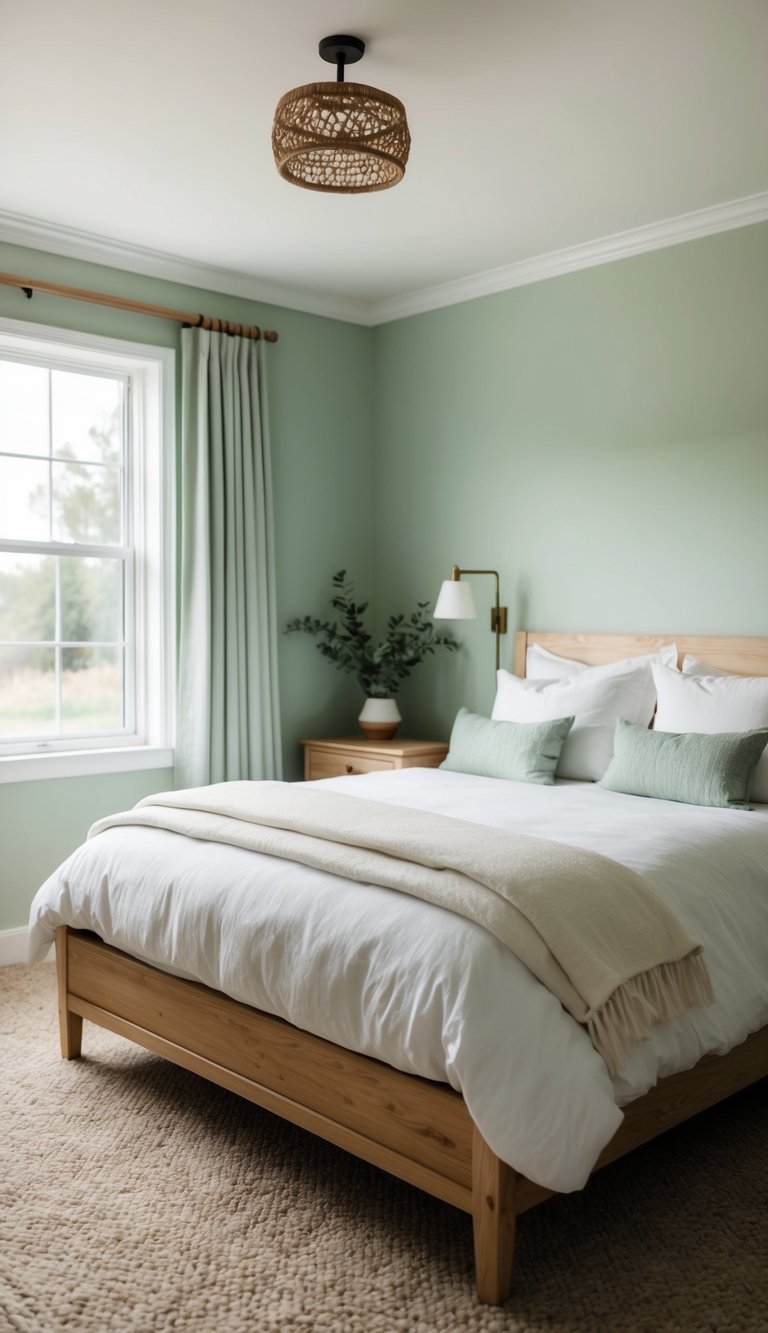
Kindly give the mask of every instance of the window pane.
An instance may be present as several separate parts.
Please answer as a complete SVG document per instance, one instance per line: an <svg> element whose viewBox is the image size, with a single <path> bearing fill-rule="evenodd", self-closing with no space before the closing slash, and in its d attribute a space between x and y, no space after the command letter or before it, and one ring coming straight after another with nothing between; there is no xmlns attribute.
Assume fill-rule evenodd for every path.
<svg viewBox="0 0 768 1333"><path fill-rule="evenodd" d="M116 467L75 463L53 462L53 534L54 540L119 544L121 537L120 492L120 470Z"/></svg>
<svg viewBox="0 0 768 1333"><path fill-rule="evenodd" d="M118 648L82 648L62 648L62 731L67 734L92 732L117 731L123 728L123 705L122 650Z"/></svg>
<svg viewBox="0 0 768 1333"><path fill-rule="evenodd" d="M55 653L53 648L27 648L0 646L0 739L25 736L37 736L49 734L56 730L56 696Z"/></svg>
<svg viewBox="0 0 768 1333"><path fill-rule="evenodd" d="M122 381L65 371L52 371L52 430L53 454L58 457L94 462L116 463L121 461L123 385Z"/></svg>
<svg viewBox="0 0 768 1333"><path fill-rule="evenodd" d="M77 337L48 328L37 338L31 325L0 330L0 754L19 751L87 749L128 739L126 729L159 742L164 736L165 671L152 670L144 688L143 656L154 662L166 631L163 619L165 537L156 521L165 475L163 359L150 353L137 359L135 346L111 340L95 353Z"/></svg>
<svg viewBox="0 0 768 1333"><path fill-rule="evenodd" d="M123 566L121 561L108 559L85 559L62 557L60 561L61 637L64 642L119 641L123 639Z"/></svg>
<svg viewBox="0 0 768 1333"><path fill-rule="evenodd" d="M26 365L10 361L0 361L0 451L47 456L49 451L48 424L48 369Z"/></svg>
<svg viewBox="0 0 768 1333"><path fill-rule="evenodd" d="M0 454L0 538L19 540L37 541L49 539L49 463L44 460L30 460L7 457Z"/></svg>
<svg viewBox="0 0 768 1333"><path fill-rule="evenodd" d="M55 637L55 561L49 557L3 553L0 557L0 640L21 641L52 641Z"/></svg>

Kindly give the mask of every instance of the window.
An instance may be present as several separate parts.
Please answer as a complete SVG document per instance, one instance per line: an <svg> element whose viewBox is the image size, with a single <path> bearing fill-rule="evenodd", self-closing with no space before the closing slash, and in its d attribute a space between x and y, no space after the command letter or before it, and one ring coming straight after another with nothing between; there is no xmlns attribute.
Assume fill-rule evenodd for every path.
<svg viewBox="0 0 768 1333"><path fill-rule="evenodd" d="M173 506L172 351L0 320L0 781L170 764L173 669Z"/></svg>

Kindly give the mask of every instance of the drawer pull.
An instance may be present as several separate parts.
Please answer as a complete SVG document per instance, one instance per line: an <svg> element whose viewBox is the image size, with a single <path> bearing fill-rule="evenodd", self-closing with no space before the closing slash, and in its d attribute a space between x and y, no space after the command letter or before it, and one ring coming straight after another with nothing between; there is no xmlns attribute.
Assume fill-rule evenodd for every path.
<svg viewBox="0 0 768 1333"><path fill-rule="evenodd" d="M346 771L349 775L354 773L354 769L353 765L348 763L345 767L346 767Z"/></svg>

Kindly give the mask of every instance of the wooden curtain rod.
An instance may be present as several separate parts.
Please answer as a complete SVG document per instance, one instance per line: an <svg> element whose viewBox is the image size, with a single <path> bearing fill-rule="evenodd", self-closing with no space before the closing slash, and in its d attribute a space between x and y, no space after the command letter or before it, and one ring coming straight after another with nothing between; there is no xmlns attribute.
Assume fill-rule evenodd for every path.
<svg viewBox="0 0 768 1333"><path fill-rule="evenodd" d="M30 300L34 291L147 315L191 326L257 340L261 338L268 342L276 342L279 338L277 332L196 313L190 313L69 286L36 280L7 273L0 273L0 284L20 288Z"/></svg>

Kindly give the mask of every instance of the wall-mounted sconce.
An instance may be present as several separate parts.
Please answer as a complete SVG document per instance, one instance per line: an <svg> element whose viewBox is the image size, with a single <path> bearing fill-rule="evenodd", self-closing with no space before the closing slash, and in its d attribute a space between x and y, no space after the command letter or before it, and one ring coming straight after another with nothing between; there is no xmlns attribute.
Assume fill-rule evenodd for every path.
<svg viewBox="0 0 768 1333"><path fill-rule="evenodd" d="M487 569L463 569L454 565L452 569L451 578L443 581L435 606L433 614L433 619L476 619L477 614L471 586L462 580L467 575L491 575L495 581L495 602L491 610L491 630L496 634L496 670L500 668L500 635L507 633L507 606L500 606L499 577L497 570Z"/></svg>

